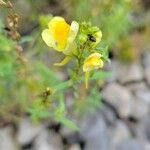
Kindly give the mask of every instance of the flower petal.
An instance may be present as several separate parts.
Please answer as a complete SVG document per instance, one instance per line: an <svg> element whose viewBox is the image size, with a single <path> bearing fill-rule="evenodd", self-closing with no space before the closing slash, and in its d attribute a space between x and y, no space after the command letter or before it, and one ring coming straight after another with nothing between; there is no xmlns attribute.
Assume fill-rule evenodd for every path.
<svg viewBox="0 0 150 150"><path fill-rule="evenodd" d="M95 32L96 44L97 44L101 41L102 35L101 29L100 32L99 30L96 34Z"/></svg>
<svg viewBox="0 0 150 150"><path fill-rule="evenodd" d="M70 56L66 56L60 63L56 63L53 65L58 66L63 66L69 62L72 57Z"/></svg>
<svg viewBox="0 0 150 150"><path fill-rule="evenodd" d="M50 32L52 37L53 37L54 40L55 38L56 45L55 49L58 51L62 51L60 52L64 51L64 50L66 46L69 33L70 29L70 25L68 24L67 23L64 18L57 16L55 17L50 21L48 25L49 29Z"/></svg>
<svg viewBox="0 0 150 150"><path fill-rule="evenodd" d="M104 63L103 65L103 60L101 58L102 55L98 53L94 53L90 55L85 59L83 67L83 71L85 72L90 71L94 69L98 69L103 67Z"/></svg>
<svg viewBox="0 0 150 150"><path fill-rule="evenodd" d="M53 17L50 21L48 25L49 29L54 28L55 28L56 25L60 22L65 21L65 19L61 17L57 16L55 17Z"/></svg>
<svg viewBox="0 0 150 150"><path fill-rule="evenodd" d="M64 51L64 54L67 54L72 52L75 48L75 46L74 41L77 35L79 28L79 24L75 21L74 20L71 24L69 34L67 41L67 43L66 47Z"/></svg>
<svg viewBox="0 0 150 150"><path fill-rule="evenodd" d="M53 18L52 18L49 23L48 25L48 29L45 29L42 33L42 37L44 41L48 46L53 48L58 51L63 52L65 54L69 54L74 51L75 48L76 50L76 45L74 41L77 35L79 28L79 24L75 21L72 22L71 25L67 24L64 18L57 16ZM64 39L63 37L64 34Z"/></svg>
<svg viewBox="0 0 150 150"><path fill-rule="evenodd" d="M46 30L43 30L42 34L42 38L46 44L50 47L55 48L56 47L56 43L54 39L51 34L49 29L44 29Z"/></svg>

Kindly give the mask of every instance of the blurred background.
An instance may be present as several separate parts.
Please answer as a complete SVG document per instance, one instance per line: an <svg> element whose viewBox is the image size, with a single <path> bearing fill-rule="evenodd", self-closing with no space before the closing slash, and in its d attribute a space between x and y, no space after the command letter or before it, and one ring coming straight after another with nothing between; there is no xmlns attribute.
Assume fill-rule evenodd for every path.
<svg viewBox="0 0 150 150"><path fill-rule="evenodd" d="M150 0L41 0L11 0L15 11L19 14L20 20L18 30L21 35L21 39L18 44L22 47L17 47L12 39L10 39L6 32L7 28L7 9L0 6L0 150L150 150ZM50 50L44 43L41 38L41 32L47 25L47 21L53 16L62 16L69 22L75 20L80 22L85 21L89 21L100 28L103 34L101 44L109 46L109 55L111 62L106 64L104 70L109 72L109 75L100 74L101 78L97 81L97 85L91 84L89 93L87 95L82 84L78 90L80 96L76 99L73 97L74 89L63 89L56 99L63 95L65 102L68 117L76 123L80 127L80 131L75 131L53 120L43 118L38 122L34 123L30 116L28 109L37 98L40 93L47 87L57 85L60 81L64 81L68 79L68 67L72 67L69 63L67 67L57 68L52 64L61 60L63 56L58 53ZM33 109L38 110L39 105L34 104Z"/></svg>

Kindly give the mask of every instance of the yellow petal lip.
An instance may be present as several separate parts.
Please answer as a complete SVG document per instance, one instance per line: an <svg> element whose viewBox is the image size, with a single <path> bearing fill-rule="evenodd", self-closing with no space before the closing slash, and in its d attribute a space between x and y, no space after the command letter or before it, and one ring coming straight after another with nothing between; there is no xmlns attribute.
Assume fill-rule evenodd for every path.
<svg viewBox="0 0 150 150"><path fill-rule="evenodd" d="M50 29L45 29L44 31L43 29L42 35L41 33L42 38L46 44L47 45L50 47L55 48L53 49L57 48L57 46L55 40L49 30Z"/></svg>
<svg viewBox="0 0 150 150"><path fill-rule="evenodd" d="M61 17L54 17L50 22L48 26L49 26L49 29L52 35L56 41L58 48L59 49L64 49L66 45L68 36L69 34L70 29L70 25Z"/></svg>
<svg viewBox="0 0 150 150"><path fill-rule="evenodd" d="M98 69L103 67L104 64L102 59L101 58L102 55L98 53L94 53L90 55L85 59L83 66L83 70L84 72L88 72L94 69Z"/></svg>
<svg viewBox="0 0 150 150"><path fill-rule="evenodd" d="M75 42L74 41L77 35L79 28L79 24L75 21L74 20L71 24L69 33L66 46L64 50L65 55L66 54L70 54L69 53L73 52L73 51L75 48Z"/></svg>
<svg viewBox="0 0 150 150"><path fill-rule="evenodd" d="M97 44L101 41L102 37L102 33L100 29L99 31L95 33L96 43Z"/></svg>
<svg viewBox="0 0 150 150"><path fill-rule="evenodd" d="M94 34L93 35L96 40L96 42L92 42L91 45L94 47L101 42L102 37L102 33L100 29L99 31Z"/></svg>
<svg viewBox="0 0 150 150"><path fill-rule="evenodd" d="M64 18L57 16L55 18L54 16L48 24L48 29L45 29L42 33L42 38L46 44L50 47L54 48L56 50L65 53L63 54L67 54L73 51L74 47L74 41L77 35L79 27L78 23L74 21L70 25L66 22Z"/></svg>
<svg viewBox="0 0 150 150"><path fill-rule="evenodd" d="M52 18L48 24L48 28L52 28L58 24L60 22L64 22L66 20L64 18L59 16L56 16Z"/></svg>
<svg viewBox="0 0 150 150"><path fill-rule="evenodd" d="M66 56L60 63L56 63L53 65L58 66L63 66L69 62L72 57L70 56Z"/></svg>

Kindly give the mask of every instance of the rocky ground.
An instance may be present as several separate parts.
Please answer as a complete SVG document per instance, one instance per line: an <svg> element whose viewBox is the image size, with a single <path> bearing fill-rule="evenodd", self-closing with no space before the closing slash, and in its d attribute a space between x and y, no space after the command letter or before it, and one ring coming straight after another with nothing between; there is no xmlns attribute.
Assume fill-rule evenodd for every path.
<svg viewBox="0 0 150 150"><path fill-rule="evenodd" d="M88 116L79 121L80 127L81 129L79 133L76 133L66 128L56 124L52 125L48 123L38 124L32 124L29 118L25 118L21 121L19 125L14 127L10 126L0 129L0 150L83 150L146 150L150 150L150 83L150 52L148 51L142 55L140 62L136 62L132 64L128 65L123 64L116 60L112 60L112 63L106 68L112 71L113 74L111 78L108 79L105 85L102 90L103 98L103 107L94 114Z"/></svg>

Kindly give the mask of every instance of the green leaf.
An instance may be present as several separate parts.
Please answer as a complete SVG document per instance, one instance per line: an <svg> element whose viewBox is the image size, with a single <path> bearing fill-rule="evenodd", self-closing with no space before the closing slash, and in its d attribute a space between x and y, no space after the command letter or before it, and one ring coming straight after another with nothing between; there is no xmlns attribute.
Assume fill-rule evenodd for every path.
<svg viewBox="0 0 150 150"><path fill-rule="evenodd" d="M0 47L0 51L8 51L13 50L14 46L15 43L11 40L4 36L5 35L0 34L0 40L1 46Z"/></svg>
<svg viewBox="0 0 150 150"><path fill-rule="evenodd" d="M44 112L44 110L40 111L38 109L36 110L37 109L28 108L27 111L28 112L31 114L31 118L32 116L36 116L38 118L46 118L51 116L49 111L45 110Z"/></svg>
<svg viewBox="0 0 150 150"><path fill-rule="evenodd" d="M108 46L102 45L104 46L99 46L96 50L102 55L102 59L105 61L109 61L109 57Z"/></svg>
<svg viewBox="0 0 150 150"><path fill-rule="evenodd" d="M72 86L73 85L73 81L71 80L67 80L69 81L65 81L55 86L54 85L54 89L58 90L56 91L64 90Z"/></svg>
<svg viewBox="0 0 150 150"><path fill-rule="evenodd" d="M33 41L33 37L29 36L23 36L20 41L20 43L30 42Z"/></svg>
<svg viewBox="0 0 150 150"><path fill-rule="evenodd" d="M52 114L53 113L50 114L49 110L48 112L49 106L49 104L47 103L43 103L43 100L39 98L40 99L37 99L33 100L31 108L28 108L27 110L31 115L31 117L42 118L46 118L51 116Z"/></svg>
<svg viewBox="0 0 150 150"><path fill-rule="evenodd" d="M0 70L0 76L8 76L12 74L13 72L14 74L13 69L13 64L10 62L6 62L4 63L0 63L0 67L1 65Z"/></svg>
<svg viewBox="0 0 150 150"><path fill-rule="evenodd" d="M55 112L56 121L57 121L70 128L77 131L78 130L80 129L75 125L75 123L70 120L66 118L65 117L65 109L64 94L62 93L61 92L59 102L59 106L57 108Z"/></svg>
<svg viewBox="0 0 150 150"><path fill-rule="evenodd" d="M107 71L108 72L104 71L96 71L92 74L94 75L90 75L92 76L88 79L90 80L94 80L92 81L100 79L104 79L108 78L112 76L112 73ZM84 77L82 77L78 80L84 81Z"/></svg>
<svg viewBox="0 0 150 150"><path fill-rule="evenodd" d="M97 87L93 87L89 92L87 96L83 99L79 99L76 101L75 102L74 108L76 113L80 115L85 115L90 112L90 113L94 113L95 111L102 106L101 99L101 95L99 91L99 88Z"/></svg>
<svg viewBox="0 0 150 150"><path fill-rule="evenodd" d="M59 122L68 127L71 129L76 130L74 131L79 131L80 129L79 128L75 123L70 120L66 118L60 118L62 119L58 120Z"/></svg>
<svg viewBox="0 0 150 150"><path fill-rule="evenodd" d="M103 79L108 78L112 76L112 72L101 71L97 71L95 72L94 72L93 76L90 77L90 81L91 80Z"/></svg>
<svg viewBox="0 0 150 150"><path fill-rule="evenodd" d="M65 115L65 106L64 97L63 93L60 93L59 96L59 104L56 109L55 112L56 119L57 118L59 118L60 119L64 117Z"/></svg>
<svg viewBox="0 0 150 150"><path fill-rule="evenodd" d="M58 85L57 84L61 81L60 80L56 74L56 73L52 71L52 70L42 63L37 63L36 65L36 69L41 76L42 83L43 82L44 82L50 86Z"/></svg>
<svg viewBox="0 0 150 150"><path fill-rule="evenodd" d="M60 99L59 102L60 102L59 106L60 104L59 108L63 113L65 110L65 105L64 98L64 94L62 92L60 95Z"/></svg>

